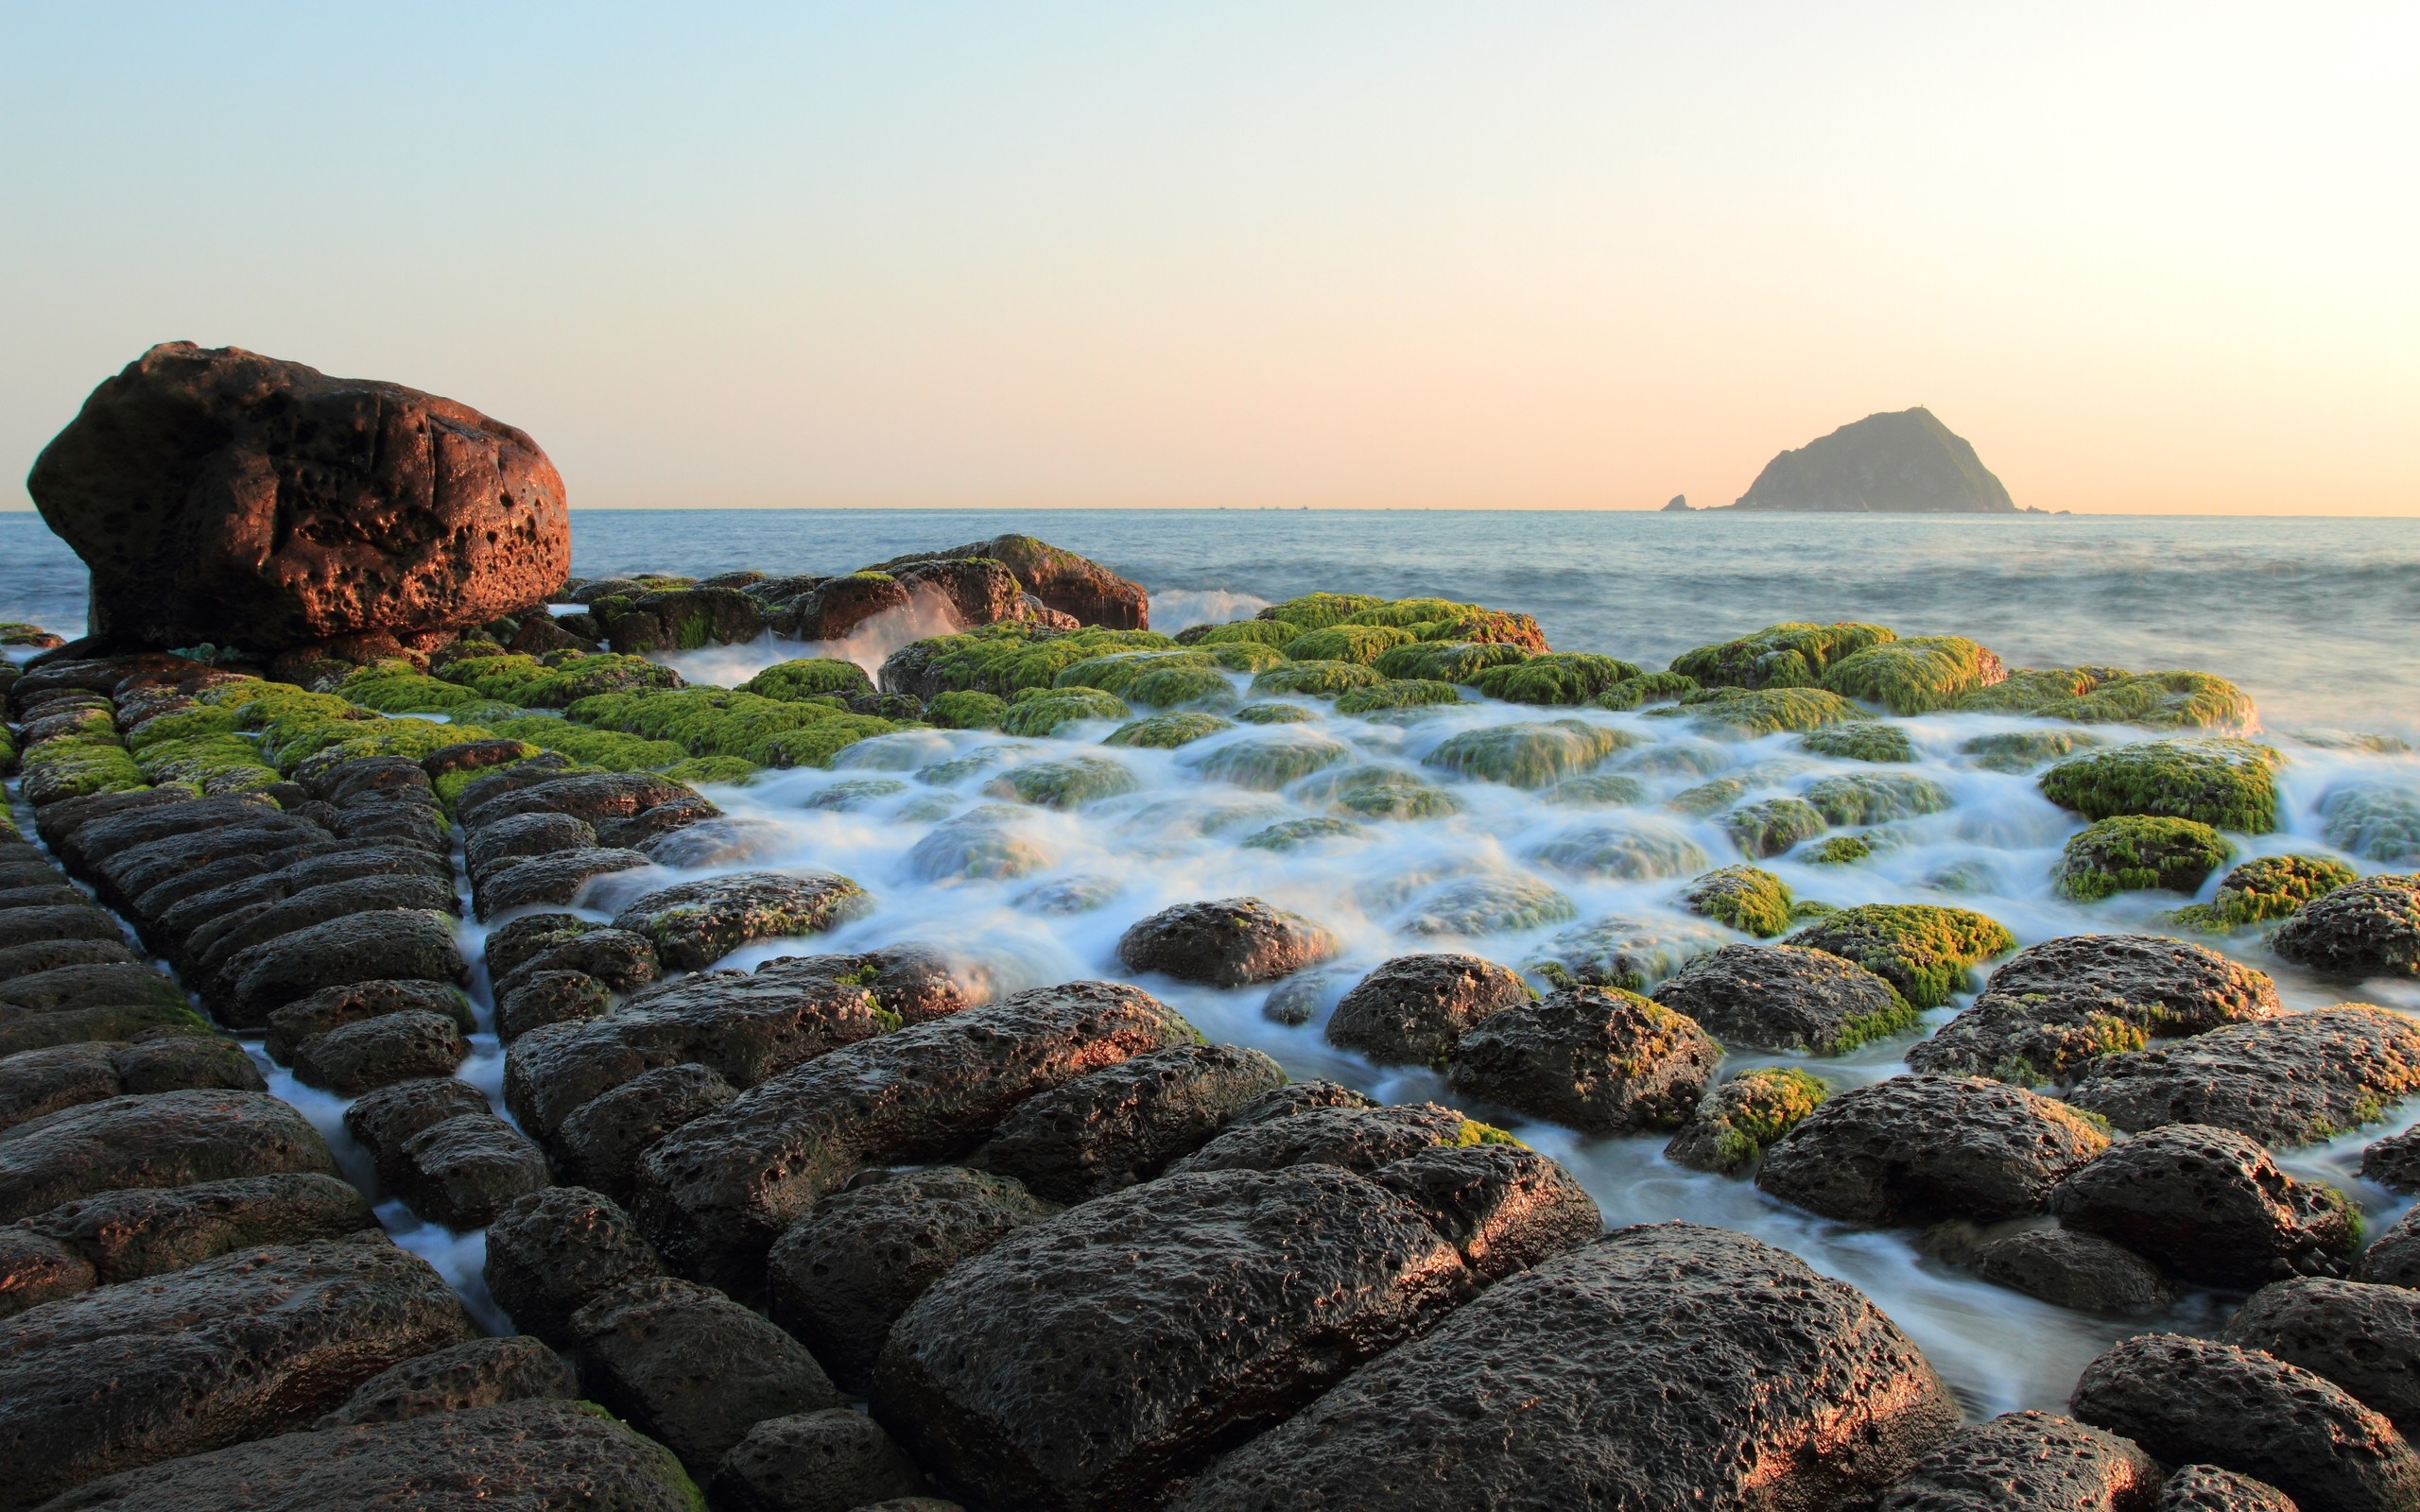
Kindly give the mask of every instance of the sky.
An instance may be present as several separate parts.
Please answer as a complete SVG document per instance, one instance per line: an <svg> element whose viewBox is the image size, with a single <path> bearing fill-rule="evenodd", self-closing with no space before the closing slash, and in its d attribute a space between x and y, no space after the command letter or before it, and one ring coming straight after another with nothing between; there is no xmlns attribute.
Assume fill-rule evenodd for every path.
<svg viewBox="0 0 2420 1512"><path fill-rule="evenodd" d="M574 507L1167 507L1634 508L1730 502L1772 455L1873 411L1926 404L1976 446L2022 506L2098 512L2420 515L2420 9L2408 5L1382 3L728 5L36 5L5 0L0 39L0 507L26 507L23 472L96 383L162 339L230 345L445 394L532 432L565 474Z"/></svg>

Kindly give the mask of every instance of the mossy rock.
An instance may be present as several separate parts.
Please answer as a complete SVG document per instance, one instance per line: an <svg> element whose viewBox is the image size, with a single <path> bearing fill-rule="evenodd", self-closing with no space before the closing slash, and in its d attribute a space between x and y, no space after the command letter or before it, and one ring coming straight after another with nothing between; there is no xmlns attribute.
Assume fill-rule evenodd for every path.
<svg viewBox="0 0 2420 1512"><path fill-rule="evenodd" d="M1683 696L1678 710L1703 727L1751 739L1785 731L1806 731L1873 717L1847 699L1827 690L1801 687L1777 687L1759 690L1712 689Z"/></svg>
<svg viewBox="0 0 2420 1512"><path fill-rule="evenodd" d="M1954 804L1949 791L1937 782L1915 774L1858 772L1824 778L1809 785L1802 795L1832 826L1863 826L1946 811Z"/></svg>
<svg viewBox="0 0 2420 1512"><path fill-rule="evenodd" d="M1287 657L1297 662L1341 662L1372 666L1387 649L1413 643L1414 638L1409 630L1388 626L1340 625L1304 632L1281 647Z"/></svg>
<svg viewBox="0 0 2420 1512"><path fill-rule="evenodd" d="M1251 619L1227 623L1191 627L1176 635L1175 642L1181 645L1204 647L1224 644L1257 644L1274 649L1302 632L1299 627L1282 621L1260 619Z"/></svg>
<svg viewBox="0 0 2420 1512"><path fill-rule="evenodd" d="M1760 938L1777 937L1791 928L1793 897L1789 886L1773 874L1754 867L1742 865L1720 868L1696 879L1683 894L1682 903L1691 912Z"/></svg>
<svg viewBox="0 0 2420 1512"><path fill-rule="evenodd" d="M821 761L800 760L804 751L827 746L831 737L849 730L847 742L901 728L893 722L848 713L836 699L818 698L783 701L735 690L698 687L676 690L596 695L579 700L564 711L570 720L680 745L690 756L737 756L764 765L824 765ZM823 729L825 735L804 741L788 739L811 729Z"/></svg>
<svg viewBox="0 0 2420 1512"><path fill-rule="evenodd" d="M1708 865L1709 857L1692 839L1662 821L1647 816L1608 817L1583 821L1552 836L1529 852L1534 859L1574 875L1631 881L1642 881L1687 875Z"/></svg>
<svg viewBox="0 0 2420 1512"><path fill-rule="evenodd" d="M1689 650L1671 661L1670 671L1691 677L1704 686L1752 689L1816 686L1832 664L1871 647L1896 640L1895 632L1883 626L1844 622L1826 625L1798 622L1772 625L1750 635Z"/></svg>
<svg viewBox="0 0 2420 1512"><path fill-rule="evenodd" d="M692 785L709 784L740 785L752 781L762 769L754 764L740 757L691 757L662 768L661 774L672 780ZM793 765L828 765L828 759L821 763L798 763Z"/></svg>
<svg viewBox="0 0 2420 1512"><path fill-rule="evenodd" d="M579 724L566 719L532 715L505 721L490 727L494 733L546 749L559 751L583 764L607 771L664 770L694 758L684 747L668 740L655 740ZM741 758L721 758L738 761L750 772L755 768Z"/></svg>
<svg viewBox="0 0 2420 1512"><path fill-rule="evenodd" d="M2275 829L2277 797L2274 772L2281 759L2273 748L2233 737L2151 742L2094 750L2063 761L2042 775L2037 785L2050 800L2093 821L2129 814L2178 817L2251 834Z"/></svg>
<svg viewBox="0 0 2420 1512"><path fill-rule="evenodd" d="M1502 875L1461 878L1439 886L1395 920L1394 927L1405 933L1423 936L1475 937L1538 928L1577 919L1579 913L1569 898L1556 888L1534 878Z"/></svg>
<svg viewBox="0 0 2420 1512"><path fill-rule="evenodd" d="M2221 932L2285 919L2312 900L2358 880L2356 870L2329 858L2289 854L2253 858L2235 868L2221 880L2210 905L2191 905L2169 916L2173 922Z"/></svg>
<svg viewBox="0 0 2420 1512"><path fill-rule="evenodd" d="M1250 689L1254 694L1294 695L1331 697L1355 688L1369 687L1388 679L1374 667L1356 662L1334 661L1291 662L1254 676Z"/></svg>
<svg viewBox="0 0 2420 1512"><path fill-rule="evenodd" d="M1894 714L1908 716L1952 708L1962 696L2003 679L2007 671L1996 654L1964 637L1933 636L1899 639L1873 645L1836 662L1823 674L1822 686L1845 696L1881 705Z"/></svg>
<svg viewBox="0 0 2420 1512"><path fill-rule="evenodd" d="M1409 628L1486 613L1484 606L1432 597L1414 597L1388 601L1351 614L1344 623Z"/></svg>
<svg viewBox="0 0 2420 1512"><path fill-rule="evenodd" d="M1138 791L1142 782L1129 767L1110 758L1082 754L1013 767L988 784L984 791L997 797L1012 797L1046 808L1069 809Z"/></svg>
<svg viewBox="0 0 2420 1512"><path fill-rule="evenodd" d="M895 778L877 777L846 779L818 789L805 799L803 806L810 810L836 812L856 812L908 790L908 783Z"/></svg>
<svg viewBox="0 0 2420 1512"><path fill-rule="evenodd" d="M1052 686L1059 688L1091 688L1123 696L1138 678L1155 670L1179 668L1217 676L1217 662L1205 652L1190 649L1118 651L1090 658L1068 665L1055 675Z"/></svg>
<svg viewBox="0 0 2420 1512"><path fill-rule="evenodd" d="M1447 738L1422 759L1424 765L1467 777L1530 789L1546 788L1569 776L1586 771L1616 750L1639 742L1636 735L1572 718L1540 723L1514 723L1461 731Z"/></svg>
<svg viewBox="0 0 2420 1512"><path fill-rule="evenodd" d="M1271 791L1352 759L1352 747L1314 730L1280 728L1179 757L1179 764L1205 778L1262 791Z"/></svg>
<svg viewBox="0 0 2420 1512"><path fill-rule="evenodd" d="M257 745L241 735L224 734L152 743L135 753L135 760L146 780L155 785L187 782L213 795L261 788L281 780L276 769L261 760Z"/></svg>
<svg viewBox="0 0 2420 1512"><path fill-rule="evenodd" d="M999 728L1008 707L1006 701L996 695L974 690L952 690L939 695L926 704L926 718L935 725L946 729L972 730Z"/></svg>
<svg viewBox="0 0 2420 1512"><path fill-rule="evenodd" d="M2420 789L2374 782L2360 782L2334 785L2322 795L2319 806L2323 836L2335 846L2365 859L2392 866L2420 862Z"/></svg>
<svg viewBox="0 0 2420 1512"><path fill-rule="evenodd" d="M1542 794L1546 802L1562 806L1582 807L1616 807L1637 805L1646 801L1646 788L1639 780L1626 775L1604 773L1592 773L1562 780Z"/></svg>
<svg viewBox="0 0 2420 1512"><path fill-rule="evenodd" d="M1390 679L1366 687L1349 690L1338 697L1335 708L1340 714L1361 715L1382 711L1458 704L1465 701L1460 691L1449 682L1418 679Z"/></svg>
<svg viewBox="0 0 2420 1512"><path fill-rule="evenodd" d="M1612 658L1589 653L1549 652L1514 663L1484 669L1470 679L1485 695L1513 702L1555 706L1573 706L1587 703L1614 685L1644 675L1636 665Z"/></svg>
<svg viewBox="0 0 2420 1512"><path fill-rule="evenodd" d="M2024 713L2084 723L2119 723L2164 729L2237 732L2253 730L2258 717L2256 703L2230 681L2208 674L2183 670L2139 673L2104 666L2013 671L2004 681L1965 693L1956 706L1962 711Z"/></svg>
<svg viewBox="0 0 2420 1512"><path fill-rule="evenodd" d="M1275 666L1285 664L1288 659L1283 651L1274 646L1248 642L1236 642L1212 644L1200 648L1220 668L1229 672L1255 675Z"/></svg>
<svg viewBox="0 0 2420 1512"><path fill-rule="evenodd" d="M1723 931L1708 924L1612 917L1560 932L1537 954L1523 964L1520 971L1557 988L1578 986L1606 987L1646 993L1695 958L1712 953L1730 941Z"/></svg>
<svg viewBox="0 0 2420 1512"><path fill-rule="evenodd" d="M1871 858L1876 852L1876 848L1867 837L1860 835L1838 835L1825 838L1802 852L1797 859L1806 865L1836 866L1859 864Z"/></svg>
<svg viewBox="0 0 2420 1512"><path fill-rule="evenodd" d="M1815 1111L1832 1094L1830 1084L1798 1068L1770 1067L1748 1070L1709 1091L1689 1122L1666 1146L1666 1156L1679 1165L1720 1174L1736 1174L1759 1158L1763 1152Z"/></svg>
<svg viewBox="0 0 2420 1512"><path fill-rule="evenodd" d="M1822 813L1802 799L1777 798L1742 805L1723 816L1724 831L1745 855L1760 858L1777 855L1821 833L1828 826Z"/></svg>
<svg viewBox="0 0 2420 1512"><path fill-rule="evenodd" d="M793 701L812 696L829 696L846 698L873 694L875 686L866 673L854 662L830 657L788 661L767 667L738 687L741 691L782 701Z"/></svg>
<svg viewBox="0 0 2420 1512"><path fill-rule="evenodd" d="M126 735L128 747L139 751L148 746L163 741L229 734L243 728L234 708L198 702L194 706L147 719Z"/></svg>
<svg viewBox="0 0 2420 1512"><path fill-rule="evenodd" d="M40 743L25 749L20 756L24 797L39 808L61 799L138 790L151 785L130 754L113 739L63 737Z"/></svg>
<svg viewBox="0 0 2420 1512"><path fill-rule="evenodd" d="M1316 711L1303 706L1279 702L1250 703L1232 712L1231 717L1239 722L1261 725L1316 722L1322 717Z"/></svg>
<svg viewBox="0 0 2420 1512"><path fill-rule="evenodd" d="M1325 816L1315 816L1285 820L1258 831L1240 842L1241 847L1283 852L1322 843L1361 838L1370 833L1364 827L1343 819Z"/></svg>
<svg viewBox="0 0 2420 1512"><path fill-rule="evenodd" d="M1127 720L1132 712L1125 702L1114 695L1089 687L1073 687L1036 692L1029 690L1008 705L1001 718L1000 729L1007 734L1024 737L1046 737L1068 724L1096 720Z"/></svg>
<svg viewBox="0 0 2420 1512"><path fill-rule="evenodd" d="M1787 943L1818 949L1855 962L1890 981L1919 1010L1946 1004L1975 966L2015 948L2014 936L1994 919L1970 910L1922 904L1867 904L1840 910L1789 936Z"/></svg>
<svg viewBox="0 0 2420 1512"><path fill-rule="evenodd" d="M684 685L677 672L638 656L616 654L560 654L545 661L516 655L461 658L444 663L439 676L472 688L482 696L511 701L527 708L565 709L583 698L608 694L675 690Z"/></svg>
<svg viewBox="0 0 2420 1512"><path fill-rule="evenodd" d="M1531 653L1518 645L1500 643L1423 641L1392 647L1381 653L1374 664L1388 678L1467 684L1488 669L1516 664L1527 660Z"/></svg>
<svg viewBox="0 0 2420 1512"><path fill-rule="evenodd" d="M1020 741L984 746L918 769L913 774L917 782L937 786L953 784L1038 754L1048 747Z"/></svg>
<svg viewBox="0 0 2420 1512"><path fill-rule="evenodd" d="M1124 696L1135 703L1162 709L1191 708L1219 710L1236 707L1239 695L1224 674L1213 669L1188 667L1156 667L1131 680Z"/></svg>
<svg viewBox="0 0 2420 1512"><path fill-rule="evenodd" d="M2211 827L2187 818L2129 815L2100 820L2067 840L2055 878L2061 894L2079 902L2096 902L2124 891L2162 889L2187 893L2196 892L2209 874L2231 860L2234 849Z"/></svg>
<svg viewBox="0 0 2420 1512"><path fill-rule="evenodd" d="M1743 777L1732 775L1716 778L1677 792L1665 800L1665 807L1700 817L1707 817L1721 812L1737 802L1750 791L1753 784Z"/></svg>
<svg viewBox="0 0 2420 1512"><path fill-rule="evenodd" d="M1695 679L1683 674L1666 671L1645 674L1617 682L1597 695L1592 701L1596 707L1614 712L1630 712L1652 704L1676 702L1701 690L1702 686Z"/></svg>
<svg viewBox="0 0 2420 1512"><path fill-rule="evenodd" d="M1333 593L1322 592L1299 596L1271 606L1259 611L1259 619L1281 622L1296 627L1298 631L1329 627L1341 623L1352 615L1379 606L1388 601L1372 595Z"/></svg>
<svg viewBox="0 0 2420 1512"><path fill-rule="evenodd" d="M753 747L747 759L769 767L829 767L839 752L862 740L895 732L901 728L897 723L876 717L841 713L822 721L770 736ZM722 757L729 760L728 753L707 752L703 758Z"/></svg>
<svg viewBox="0 0 2420 1512"><path fill-rule="evenodd" d="M1324 771L1307 780L1296 793L1305 802L1323 802L1358 816L1378 819L1414 820L1447 817L1461 812L1461 801L1449 792L1426 782L1409 773L1381 766L1357 766L1347 769Z"/></svg>
<svg viewBox="0 0 2420 1512"><path fill-rule="evenodd" d="M1971 738L1960 746L1960 753L1969 759L1974 765L1989 770L2013 774L2028 773L2083 749L2097 748L2105 743L2098 737L2082 731L2029 730L1991 733Z"/></svg>
<svg viewBox="0 0 2420 1512"><path fill-rule="evenodd" d="M1150 748L1174 748L1236 727L1233 721L1204 712L1163 713L1121 726L1102 740L1104 745Z"/></svg>
<svg viewBox="0 0 2420 1512"><path fill-rule="evenodd" d="M1500 610L1485 610L1410 627L1416 638L1423 641L1503 644L1518 646L1532 653L1543 654L1550 648L1532 616Z"/></svg>
<svg viewBox="0 0 2420 1512"><path fill-rule="evenodd" d="M477 690L420 673L407 662L391 661L373 663L349 676L333 690L350 702L386 713L447 713L459 706L481 701L486 697Z"/></svg>
<svg viewBox="0 0 2420 1512"><path fill-rule="evenodd" d="M1062 632L1004 621L970 631L914 643L893 656L920 666L923 675L917 691L977 690L1007 697L1024 689L1051 687L1061 672L1085 661L1124 652L1171 649L1174 644L1167 637L1150 631L1089 628Z"/></svg>
<svg viewBox="0 0 2420 1512"><path fill-rule="evenodd" d="M1796 744L1799 749L1820 756L1876 764L1903 764L1915 762L1919 756L1911 740L1902 729L1877 720L1830 726L1803 734Z"/></svg>

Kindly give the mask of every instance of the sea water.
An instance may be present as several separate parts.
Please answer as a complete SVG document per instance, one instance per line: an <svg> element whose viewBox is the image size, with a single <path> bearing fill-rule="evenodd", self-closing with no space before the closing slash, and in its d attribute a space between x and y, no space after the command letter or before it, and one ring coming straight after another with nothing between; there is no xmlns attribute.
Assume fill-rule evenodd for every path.
<svg viewBox="0 0 2420 1512"><path fill-rule="evenodd" d="M1305 981L1232 990L1145 978L1211 1040L1259 1047L1298 1077L1329 1076L1392 1101L1462 1102L1434 1072L1375 1066L1323 1040L1323 1015L1361 972L1400 953L1463 949L1520 969L1570 954L1575 931L1623 944L1651 975L1728 936L1677 906L1690 876L1743 858L1719 822L1669 801L1710 778L1740 778L1743 801L1792 793L1838 772L1915 772L1948 790L1951 807L1879 827L1875 858L1850 868L1763 859L1801 897L1835 903L1928 902L1983 911L2027 944L2079 932L2159 931L2182 896L2135 893L2084 906L2056 894L2050 871L2079 821L2041 798L2031 776L1985 770L1959 750L1973 736L2043 723L1979 713L1900 719L1921 759L1885 768L1809 755L1789 735L1726 740L1675 717L1483 703L1353 718L1314 698L1315 722L1236 728L1172 751L1102 747L1109 721L1025 741L979 731L911 730L850 747L831 770L794 769L709 792L731 816L729 847L706 864L604 877L582 903L595 918L669 882L743 868L823 869L850 876L874 895L872 910L823 938L751 946L721 964L747 967L779 954L921 941L943 948L995 994L1081 977L1128 977L1115 946L1128 924L1173 902L1251 894L1308 916L1339 937L1338 960ZM2016 664L2189 667L2231 678L2261 703L2264 737L2283 752L2280 833L2234 838L2240 853L2337 854L2365 871L2413 869L2420 854L2351 855L2327 841L2320 804L2346 783L2420 790L2420 762L2399 737L2420 735L2420 528L2406 521L1961 520L1267 513L584 513L574 516L577 572L841 571L891 556L1020 529L1098 559L1150 588L1155 628L1236 617L1308 589L1446 596L1534 613L1557 648L1607 652L1656 667L1679 650L1785 619L1877 619L1909 633L1967 633ZM1599 1139L1477 1108L1569 1165L1614 1225L1681 1217L1752 1232L1858 1286L1915 1339L1973 1413L2062 1407L2081 1366L2111 1341L2151 1328L2206 1333L2224 1315L2225 1300L2189 1294L2164 1316L2096 1319L1981 1283L1931 1257L1918 1232L1836 1225L1764 1196L1751 1182L1689 1171L1663 1160L1664 1135ZM1602 726L1622 744L1597 769L1634 781L1633 801L1586 803L1452 774L1426 759L1457 731L1555 717ZM1248 843L1287 819L1334 816L1327 780L1361 766L1391 769L1450 792L1461 812L1420 821L1357 819L1353 832L1284 850ZM0 614L74 630L82 606L72 559L21 518L0 520ZM829 646L762 641L662 657L693 680L729 685L791 656L843 655L873 671L898 644L943 627L903 612ZM1016 765L1081 754L1117 763L1126 791L1064 811L1014 802L1000 782ZM2290 1008L2360 999L2420 1013L2420 985L2326 983L2280 961L2253 935L2210 941L2273 976ZM2407 1204L2355 1174L2360 1146L2420 1112L2407 1105L2377 1128L2282 1157L2290 1172L2342 1185L2380 1228ZM1737 1055L1725 1065L1799 1064L1843 1089L1903 1072L1908 1045L1973 1000L1970 989L1907 1036L1836 1059ZM397 1208L398 1237L438 1263L477 1303L478 1239L419 1225ZM1254 750L1280 744L1332 760L1328 769L1284 783L1255 781ZM501 1069L484 1001L473 1078L493 1083ZM1275 992L1309 1003L1307 1022L1284 1023L1269 1012ZM336 1104L281 1080L280 1088L334 1125Z"/></svg>

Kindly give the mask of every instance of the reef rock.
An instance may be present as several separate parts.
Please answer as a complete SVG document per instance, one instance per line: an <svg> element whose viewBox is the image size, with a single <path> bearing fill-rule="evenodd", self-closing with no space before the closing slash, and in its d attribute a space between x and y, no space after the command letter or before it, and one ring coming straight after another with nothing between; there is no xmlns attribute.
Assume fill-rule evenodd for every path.
<svg viewBox="0 0 2420 1512"><path fill-rule="evenodd" d="M43 518L91 566L91 629L102 644L165 648L209 642L268 651L347 638L412 637L477 626L544 599L565 579L570 533L562 480L532 438L464 405L394 384L339 378L242 350L160 344L95 390L77 418L40 455L26 483Z"/></svg>

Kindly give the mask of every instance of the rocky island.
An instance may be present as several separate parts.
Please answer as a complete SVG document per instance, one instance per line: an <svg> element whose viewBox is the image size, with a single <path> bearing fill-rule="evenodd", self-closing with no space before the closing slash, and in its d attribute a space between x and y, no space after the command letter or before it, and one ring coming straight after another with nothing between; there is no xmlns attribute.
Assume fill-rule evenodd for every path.
<svg viewBox="0 0 2420 1512"><path fill-rule="evenodd" d="M2394 787L2356 788L2323 854L2238 854L2280 826L2279 751L2238 688L2204 672L2015 667L1970 638L1789 621L1686 652L1665 669L1551 645L1529 614L1452 599L1320 592L1163 634L1141 584L1032 538L1010 535L832 573L569 577L565 489L533 438L459 404L241 352L175 344L109 380L35 467L36 502L94 571L90 634L1 666L0 834L0 1510L381 1507L860 1512L1553 1508L2420 1508L2420 1227L2407 1217L2366 1246L2354 1197L2273 1158L2342 1136L2420 1091L2420 1026L2362 1003L2290 1013L2250 954L2342 983L2420 975L2420 878L2395 873L2420 823ZM1971 1420L1914 1338L1864 1294L1761 1238L1685 1220L1608 1227L1568 1160L1641 1136L1661 1178L1731 1182L2053 1310L2115 1318L2067 1407ZM2035 936L1858 869L1960 800L1938 774L2025 785L2070 823ZM1291 909L1236 887L1522 803L1564 821L1512 871L1372 865ZM1217 848L1217 886L1138 907L1120 878L1054 868L1069 833L1176 868L1175 824ZM980 913L1106 919L1072 980L983 955ZM683 652L758 646L762 666L737 687L692 680ZM914 613L950 626L857 663L836 648ZM2231 1315L2214 1340L2159 1327L2183 1291ZM2409 1191L2420 1166L2404 1136L2371 1144L2374 1180ZM1582 916L1604 882L1656 891L1651 915ZM1914 1072L1861 1070L1849 1052L1893 1039ZM1236 1026L1340 1079L1297 1079ZM1872 898L1826 904L1770 868ZM1465 1106L1373 1098L1397 1080Z"/></svg>
<svg viewBox="0 0 2420 1512"><path fill-rule="evenodd" d="M1870 415L1796 449L1783 451L1765 466L1747 491L1729 508L1753 511L1915 513L2020 513L2001 481L1984 467L1971 443L1953 433L1925 407Z"/></svg>

